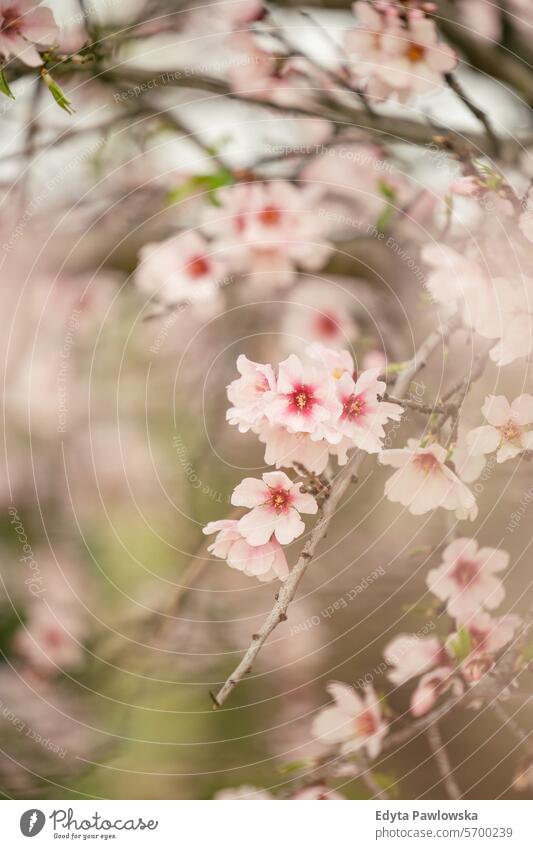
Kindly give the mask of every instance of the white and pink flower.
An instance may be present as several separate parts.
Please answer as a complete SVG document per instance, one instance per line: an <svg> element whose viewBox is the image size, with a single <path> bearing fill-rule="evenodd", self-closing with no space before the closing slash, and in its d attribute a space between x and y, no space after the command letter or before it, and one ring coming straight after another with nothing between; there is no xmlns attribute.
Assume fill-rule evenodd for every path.
<svg viewBox="0 0 533 849"><path fill-rule="evenodd" d="M140 261L135 274L135 281L140 290L153 297L157 301L170 306L186 303L211 311L218 306L220 288L227 276L228 270L227 261L211 249L205 238L197 233L190 232L177 235L158 243L150 243L144 246L140 253Z"/></svg>
<svg viewBox="0 0 533 849"><path fill-rule="evenodd" d="M387 732L387 725L382 716L379 700L371 686L367 688L362 696L351 686L337 682L330 682L327 686L327 690L334 700L335 704L322 710L314 719L311 734L326 744L341 744L340 752L345 755L359 750L364 747L371 758L375 758L381 750L383 739Z"/></svg>
<svg viewBox="0 0 533 849"><path fill-rule="evenodd" d="M285 180L273 180L268 182L244 183L223 189L218 193L219 207L207 210L203 228L232 260L234 270L247 275L261 287L287 286L293 281L296 270L317 271L324 265L332 250L332 245L324 238L325 226L316 209L318 193L314 187L298 188Z"/></svg>
<svg viewBox="0 0 533 849"><path fill-rule="evenodd" d="M326 371L305 367L296 355L291 355L280 364L276 388L276 396L266 405L266 414L271 424L282 426L292 433L309 433L314 440L324 438L333 443L341 441L341 435L336 429L336 424L341 412L341 403L336 399L335 381Z"/></svg>
<svg viewBox="0 0 533 849"><path fill-rule="evenodd" d="M356 381L346 370L337 381L337 396L342 406L338 429L343 436L349 440L351 444L369 453L376 453L382 450L385 434L384 425L390 420L399 421L404 411L400 405L380 400L386 388L385 382L379 380L380 368L373 368L361 373Z"/></svg>
<svg viewBox="0 0 533 849"><path fill-rule="evenodd" d="M511 459L526 451L533 450L533 431L530 427L533 423L533 397L527 393L516 398L511 405L504 396L488 395L481 410L488 424L474 429L468 434L467 439L471 454L475 456L485 455L496 451L496 458L498 463Z"/></svg>
<svg viewBox="0 0 533 849"><path fill-rule="evenodd" d="M239 520L221 520L208 523L203 530L204 534L217 534L214 542L207 549L216 557L226 560L229 566L263 582L275 579L285 580L289 573L286 557L283 550L275 538L271 538L268 542L262 545L252 546L244 538L238 528Z"/></svg>
<svg viewBox="0 0 533 849"><path fill-rule="evenodd" d="M448 660L443 646L438 637L430 636L420 637L415 634L400 634L389 643L384 650L383 655L385 660L392 668L388 675L392 683L398 686L436 666Z"/></svg>
<svg viewBox="0 0 533 849"><path fill-rule="evenodd" d="M434 669L421 677L416 688L411 697L410 706L411 712L415 717L419 717L425 714L432 709L441 695L447 690L451 688L459 692L461 688L460 682L453 677L453 670L451 666L442 666Z"/></svg>
<svg viewBox="0 0 533 849"><path fill-rule="evenodd" d="M386 481L385 493L389 500L399 503L406 507L415 515L420 515L440 507L455 512L458 518L474 519L477 513L474 497L468 488L457 476L447 464L447 450L437 443L432 443L424 447L411 438L404 449L390 449L381 452L378 459L380 463L394 467L398 470Z"/></svg>
<svg viewBox="0 0 533 849"><path fill-rule="evenodd" d="M36 67L44 63L38 50L44 50L59 41L59 30L51 9L40 4L35 0L0 0L0 54L6 59L14 57L31 67Z"/></svg>
<svg viewBox="0 0 533 849"><path fill-rule="evenodd" d="M307 470L315 474L321 474L326 468L331 455L338 446L333 446L325 440L313 440L308 432L291 433L284 427L276 425L266 424L261 426L257 430L259 441L265 444L265 451L264 460L267 465L272 465L278 468L290 468L296 463L303 465Z"/></svg>
<svg viewBox="0 0 533 849"><path fill-rule="evenodd" d="M427 582L428 589L442 601L446 602L448 613L455 618L460 617L464 618L485 608L492 610L500 605L505 595L503 584L495 574L507 568L510 556L504 551L488 547L479 548L476 540L468 538L459 538L450 543L444 551L442 564L428 573Z"/></svg>
<svg viewBox="0 0 533 849"><path fill-rule="evenodd" d="M457 56L450 46L438 40L435 23L417 9L404 10L401 14L399 9L390 3L378 8L367 2L355 2L353 8L360 26L348 32L345 38L346 47L352 61L352 73L356 81L364 83L368 96L379 101L387 99L395 93L400 101L405 102L410 96L424 93L443 84L444 74L451 72L457 64Z"/></svg>
<svg viewBox="0 0 533 849"><path fill-rule="evenodd" d="M268 399L272 397L275 389L276 379L271 365L252 362L242 353L237 360L237 369L242 377L231 382L227 388L227 394L229 401L234 405L226 412L226 419L232 425L236 425L241 433L245 433L253 427L257 427L265 417L265 405Z"/></svg>
<svg viewBox="0 0 533 849"><path fill-rule="evenodd" d="M273 536L282 545L289 544L304 532L305 527L299 513L316 514L319 505L311 494L301 492L301 484L292 482L285 473L277 471L263 474L262 479L246 478L234 489L231 502L235 506L251 508L249 512L238 521L238 530L251 546L260 546L266 544Z"/></svg>

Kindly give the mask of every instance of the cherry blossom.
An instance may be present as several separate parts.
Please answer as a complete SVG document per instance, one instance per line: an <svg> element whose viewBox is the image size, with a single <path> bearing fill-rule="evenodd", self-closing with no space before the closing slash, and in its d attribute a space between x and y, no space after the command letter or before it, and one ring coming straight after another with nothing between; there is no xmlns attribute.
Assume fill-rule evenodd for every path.
<svg viewBox="0 0 533 849"><path fill-rule="evenodd" d="M404 449L391 449L380 452L379 463L392 466L398 470L386 481L385 494L390 500L406 506L413 515L420 515L440 507L454 511L458 518L474 519L477 512L474 497L468 488L447 465L447 450L435 442L423 447L415 439L410 439Z"/></svg>
<svg viewBox="0 0 533 849"><path fill-rule="evenodd" d="M15 651L32 667L43 675L57 674L63 671L79 666L83 656L83 649L79 640L80 632L79 616L66 609L53 610L40 602L31 608L28 620L16 633L13 644Z"/></svg>
<svg viewBox="0 0 533 849"><path fill-rule="evenodd" d="M230 502L236 506L251 508L249 512L238 521L238 530L250 545L257 546L266 544L272 536L282 545L289 544L304 532L305 526L300 517L300 513L315 514L319 508L315 499L311 494L301 492L301 484L292 482L286 474L280 471L265 473L260 480L253 478L246 478L235 488Z"/></svg>
<svg viewBox="0 0 533 849"><path fill-rule="evenodd" d="M387 674L391 682L398 686L423 673L440 662L447 660L441 641L436 637L431 636L419 637L414 634L400 634L389 643L384 650L383 655L387 663L394 668Z"/></svg>
<svg viewBox="0 0 533 849"><path fill-rule="evenodd" d="M226 560L229 566L261 581L268 581L278 578L283 581L288 575L289 571L285 554L276 539L272 537L266 544L253 546L246 541L238 529L239 520L219 520L207 524L203 530L204 534L217 534L214 542L207 549L216 557Z"/></svg>
<svg viewBox="0 0 533 849"><path fill-rule="evenodd" d="M265 444L265 454L264 458L267 465L273 465L277 468L286 467L292 467L294 463L301 463L307 470L316 474L320 474L326 469L330 456L338 446L333 446L325 440L313 440L310 434L305 432L291 433L284 427L275 425L265 424L257 429L259 441Z"/></svg>
<svg viewBox="0 0 533 849"><path fill-rule="evenodd" d="M33 67L41 65L43 61L38 51L43 50L59 41L59 29L55 21L54 15L51 9L41 5L35 0L0 0L0 54L5 58L15 57L29 66Z"/></svg>
<svg viewBox="0 0 533 849"><path fill-rule="evenodd" d="M266 415L272 424L284 426L290 433L309 433L314 440L324 438L333 443L341 441L341 434L336 431L335 426L341 411L341 405L335 396L335 381L327 372L305 366L296 355L291 355L280 364L276 388L276 396L266 405Z"/></svg>
<svg viewBox="0 0 533 849"><path fill-rule="evenodd" d="M425 714L432 709L438 699L448 688L452 687L460 691L460 684L453 679L453 671L451 667L443 666L435 669L427 673L421 677L416 688L411 697L410 706L411 712L415 717L419 717Z"/></svg>
<svg viewBox="0 0 533 849"><path fill-rule="evenodd" d="M242 377L233 381L227 388L227 394L229 401L234 405L226 412L226 418L231 425L237 425L241 433L245 433L259 424L264 417L265 404L267 399L271 396L275 388L275 376L272 367L267 364L254 363L242 353L237 360L237 369Z"/></svg>
<svg viewBox="0 0 533 849"><path fill-rule="evenodd" d="M518 616L506 616L495 619L485 612L479 612L464 619L459 618L457 624L467 636L470 650L460 664L461 675L469 683L474 683L482 678L485 673L490 670L494 663L495 657L513 638L520 621ZM462 637L460 633L456 632L449 637L447 644L452 652L455 645L461 645Z"/></svg>
<svg viewBox="0 0 533 849"><path fill-rule="evenodd" d="M284 180L241 184L223 189L217 195L221 207L205 210L204 231L214 237L216 245L232 258L234 270L251 275L251 280L261 286L287 286L293 281L296 269L301 268L308 271L316 271L324 265L332 250L332 246L324 237L324 220L316 213L317 190L312 187L299 188Z"/></svg>
<svg viewBox="0 0 533 849"><path fill-rule="evenodd" d="M376 453L382 450L385 433L383 426L389 419L399 421L403 413L402 407L397 404L379 400L386 388L385 382L378 380L380 368L373 368L361 373L356 382L346 370L339 379L337 385L337 396L343 408L337 428L343 436L349 439L352 444L369 453Z"/></svg>
<svg viewBox="0 0 533 849"><path fill-rule="evenodd" d="M379 701L372 687L367 687L362 696L351 686L338 682L330 682L326 688L334 700L335 704L322 710L314 719L312 727L312 734L326 744L341 744L341 754L349 754L365 747L370 758L375 758L380 752L383 739L387 732L387 725L382 717Z"/></svg>
<svg viewBox="0 0 533 849"><path fill-rule="evenodd" d="M472 455L477 456L488 454L496 451L496 457L498 464L513 458L525 451L533 450L533 431L529 427L533 422L533 397L527 393L516 398L510 405L504 396L488 395L481 410L489 424L481 426L470 431L467 437L467 442Z"/></svg>
<svg viewBox="0 0 533 849"><path fill-rule="evenodd" d="M360 26L348 32L345 39L347 50L353 59L352 70L355 79L365 83L367 95L379 101L388 99L394 93L404 103L410 96L424 93L443 84L443 75L453 70L457 63L457 58L452 48L438 40L435 24L418 9L407 10L402 14L390 3L379 9L361 0L353 6Z"/></svg>
<svg viewBox="0 0 533 849"><path fill-rule="evenodd" d="M211 311L218 304L218 292L228 272L227 261L212 251L204 237L196 233L181 233L164 241L145 245L140 252L140 261L135 274L135 282L140 289L165 305L174 305L186 302Z"/></svg>
<svg viewBox="0 0 533 849"><path fill-rule="evenodd" d="M334 286L330 281L321 282L305 277L287 296L287 302L284 306L282 320L282 343L287 353L297 353L305 348L311 343L320 343L330 349L335 348L348 347L359 337L359 328L352 314L353 305L347 292L339 286Z"/></svg>
<svg viewBox="0 0 533 849"><path fill-rule="evenodd" d="M447 602L447 612L454 617L466 617L484 608L492 610L500 605L505 595L503 584L494 574L503 570L508 566L509 556L505 551L488 547L479 548L475 540L468 538L459 538L450 543L444 551L442 564L428 573L427 582L428 589L442 601Z"/></svg>

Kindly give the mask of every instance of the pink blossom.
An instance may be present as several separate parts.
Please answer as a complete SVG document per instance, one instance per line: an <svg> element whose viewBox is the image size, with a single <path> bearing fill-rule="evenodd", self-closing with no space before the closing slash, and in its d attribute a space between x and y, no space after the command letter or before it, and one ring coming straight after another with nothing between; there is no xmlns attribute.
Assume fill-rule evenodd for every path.
<svg viewBox="0 0 533 849"><path fill-rule="evenodd" d="M291 433L284 427L276 425L267 424L260 426L257 430L259 441L265 444L265 464L274 465L278 468L285 467L292 467L294 463L300 463L309 471L319 475L326 469L330 455L334 450L334 446L324 440L313 441L310 434L302 432Z"/></svg>
<svg viewBox="0 0 533 849"><path fill-rule="evenodd" d="M379 463L392 466L398 470L386 481L385 494L390 500L406 506L413 515L420 515L439 507L456 512L458 518L475 518L477 511L474 496L447 464L447 450L435 442L425 447L420 446L417 441L410 439L404 449L392 449L380 452Z"/></svg>
<svg viewBox="0 0 533 849"><path fill-rule="evenodd" d="M272 424L283 426L291 433L309 433L314 440L324 438L333 443L340 441L341 435L336 431L335 426L341 411L341 406L335 395L335 380L326 372L304 366L296 355L291 355L280 364L276 389L276 397L266 405L266 415Z"/></svg>
<svg viewBox="0 0 533 849"><path fill-rule="evenodd" d="M205 238L196 233L182 233L158 243L150 243L144 246L140 253L140 262L135 274L135 281L140 289L166 305L185 303L212 308L217 303L218 291L228 269L227 262L211 250Z"/></svg>
<svg viewBox="0 0 533 849"><path fill-rule="evenodd" d="M442 84L444 74L452 71L457 63L457 58L452 48L438 40L435 24L419 10L407 10L402 18L395 7L388 6L380 10L366 2L356 2L353 7L359 23L359 27L347 33L345 41L348 52L353 56L353 74L356 80L365 81L367 94L378 100L385 100L395 93L403 103L412 95L424 93Z"/></svg>
<svg viewBox="0 0 533 849"><path fill-rule="evenodd" d="M435 669L422 676L412 696L410 705L412 714L416 717L420 717L432 709L442 693L451 686L456 687L460 686L459 683L454 681L452 667L444 666Z"/></svg>
<svg viewBox="0 0 533 849"><path fill-rule="evenodd" d="M459 538L450 543L444 551L442 564L428 573L427 580L428 589L442 601L447 602L447 612L454 617L467 617L483 608L494 609L500 605L505 595L503 583L493 574L507 568L510 556L504 551L488 547L480 548L475 540L468 538Z"/></svg>
<svg viewBox="0 0 533 849"><path fill-rule="evenodd" d="M359 328L351 314L353 307L350 297L345 290L329 281L322 282L304 278L287 296L287 302L284 306L282 320L282 342L288 353L297 353L301 349L305 349L309 343L320 343L330 349L335 348L348 347L359 336Z"/></svg>
<svg viewBox="0 0 533 849"><path fill-rule="evenodd" d="M52 46L59 38L59 31L52 10L39 4L34 0L0 0L0 54L8 59L12 56L32 67L42 65L42 60L37 49L45 49Z"/></svg>
<svg viewBox="0 0 533 849"><path fill-rule="evenodd" d="M349 373L344 372L337 382L337 396L342 406L338 429L341 434L350 440L353 445L369 453L376 453L382 450L385 433L383 425L390 419L399 421L404 411L398 404L378 400L386 388L385 382L378 380L380 368L374 368L361 373L355 382Z"/></svg>
<svg viewBox="0 0 533 849"><path fill-rule="evenodd" d="M317 191L312 187L299 188L282 179L248 184L243 183L221 190L218 195L221 206L206 211L204 229L232 260L234 270L250 275L259 286L287 286L293 281L297 267L311 272L319 270L332 252L332 245L324 239L324 223L316 211Z"/></svg>
<svg viewBox="0 0 533 849"><path fill-rule="evenodd" d="M497 452L496 457L498 464L514 457L525 451L533 450L533 430L527 427L533 423L533 397L528 394L523 394L514 400L511 405L504 396L488 395L481 410L489 424L474 429L467 435L467 441L472 455L477 456Z"/></svg>
<svg viewBox="0 0 533 849"><path fill-rule="evenodd" d="M226 412L226 419L232 425L237 425L241 433L245 433L251 428L257 426L264 418L265 402L271 397L275 387L275 379L274 372L271 366L267 364L259 364L247 359L242 353L237 360L237 368L241 376L227 386L227 394L229 401L234 405Z"/></svg>
<svg viewBox="0 0 533 849"><path fill-rule="evenodd" d="M461 480L466 483L470 483L476 481L482 473L486 462L484 455L474 455L467 442L468 432L464 425L460 425L459 428L458 438L453 451L451 459L456 473Z"/></svg>
<svg viewBox="0 0 533 849"><path fill-rule="evenodd" d="M443 661L447 660L441 641L436 637L419 637L414 634L400 634L389 643L384 650L383 655L385 660L389 665L395 667L387 674L391 682L398 686L419 675Z"/></svg>
<svg viewBox="0 0 533 849"><path fill-rule="evenodd" d="M345 800L346 797L337 791L333 790L324 784L315 784L298 790L290 796L290 800Z"/></svg>
<svg viewBox="0 0 533 849"><path fill-rule="evenodd" d="M217 533L215 540L207 549L216 557L226 560L229 566L261 581L268 581L278 578L283 581L288 575L289 571L285 555L281 547L275 538L271 538L266 544L253 546L246 542L238 528L239 520L222 520L208 523L203 530L204 534Z"/></svg>
<svg viewBox="0 0 533 849"><path fill-rule="evenodd" d="M362 696L351 686L337 682L330 682L326 688L334 700L335 704L322 710L313 720L312 734L323 742L329 744L341 744L341 754L349 754L365 747L369 757L375 758L381 750L383 738L387 732L387 725L382 717L379 701L372 687L368 687Z"/></svg>
<svg viewBox="0 0 533 849"><path fill-rule="evenodd" d="M289 544L304 532L305 526L300 517L300 513L315 514L319 508L315 499L311 494L301 492L301 484L292 482L286 474L280 471L265 473L260 480L253 478L245 478L234 490L231 501L234 506L251 508L249 512L238 521L238 530L251 546L260 546L265 544L274 536L281 545Z"/></svg>
<svg viewBox="0 0 533 849"><path fill-rule="evenodd" d="M519 617L513 615L494 618L484 611L479 611L465 619L459 618L457 624L466 628L472 644L472 653L486 655L497 655L512 639L520 623Z"/></svg>
<svg viewBox="0 0 533 849"><path fill-rule="evenodd" d="M55 674L79 666L83 656L83 649L79 639L79 618L67 609L60 609L55 611L41 601L31 608L28 620L16 633L13 644L15 651L32 667L43 675Z"/></svg>
<svg viewBox="0 0 533 849"><path fill-rule="evenodd" d="M321 365L334 379L338 380L346 373L350 375L354 373L355 364L352 356L349 351L342 349L334 349L327 347L319 342L315 342L307 347L306 352L308 357Z"/></svg>

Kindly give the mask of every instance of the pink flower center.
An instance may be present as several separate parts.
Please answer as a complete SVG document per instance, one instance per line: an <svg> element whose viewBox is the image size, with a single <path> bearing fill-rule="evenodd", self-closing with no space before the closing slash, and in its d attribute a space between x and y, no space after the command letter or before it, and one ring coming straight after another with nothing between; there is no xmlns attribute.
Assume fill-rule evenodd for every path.
<svg viewBox="0 0 533 849"><path fill-rule="evenodd" d="M286 511L290 504L291 499L290 492L280 487L270 490L269 500L269 504L278 514Z"/></svg>
<svg viewBox="0 0 533 849"><path fill-rule="evenodd" d="M1 16L0 33L7 36L12 36L17 35L20 31L22 21L21 18L20 13L16 6L12 6L3 10Z"/></svg>
<svg viewBox="0 0 533 849"><path fill-rule="evenodd" d="M366 403L363 396L352 394L346 398L343 404L343 410L342 417L353 421L364 415L366 407Z"/></svg>
<svg viewBox="0 0 533 849"><path fill-rule="evenodd" d="M417 454L413 460L418 469L425 475L430 475L439 469L440 464L437 458L431 453L425 453L421 454Z"/></svg>
<svg viewBox="0 0 533 849"><path fill-rule="evenodd" d="M479 574L479 565L476 561L472 561L464 559L460 559L455 566L452 573L454 580L463 588L469 586L472 582L476 580Z"/></svg>
<svg viewBox="0 0 533 849"><path fill-rule="evenodd" d="M355 722L356 730L358 736L367 737L371 736L376 733L378 726L374 715L369 709L356 717Z"/></svg>
<svg viewBox="0 0 533 849"><path fill-rule="evenodd" d="M57 629L51 628L43 633L42 642L47 646L53 648L57 648L62 644L63 640L63 634Z"/></svg>
<svg viewBox="0 0 533 849"><path fill-rule="evenodd" d="M266 206L259 214L259 218L262 224L269 227L272 226L276 226L280 223L281 219L281 213L279 209L273 206Z"/></svg>
<svg viewBox="0 0 533 849"><path fill-rule="evenodd" d="M508 422L499 428L503 442L512 442L520 440L521 435L521 427L517 423L510 419Z"/></svg>
<svg viewBox="0 0 533 849"><path fill-rule="evenodd" d="M412 63L416 63L420 61L425 55L425 48L418 44L414 43L410 43L406 54L408 59Z"/></svg>
<svg viewBox="0 0 533 849"><path fill-rule="evenodd" d="M197 256L192 258L188 264L188 271L190 275L195 278L201 277L208 273L210 266L208 261L202 256Z"/></svg>
<svg viewBox="0 0 533 849"><path fill-rule="evenodd" d="M302 414L309 414L315 402L312 388L307 385L302 384L295 387L293 391L289 396L289 402L291 410L294 412Z"/></svg>
<svg viewBox="0 0 533 849"><path fill-rule="evenodd" d="M322 313L316 320L316 326L318 334L327 338L333 338L337 335L339 328L333 316L327 313Z"/></svg>

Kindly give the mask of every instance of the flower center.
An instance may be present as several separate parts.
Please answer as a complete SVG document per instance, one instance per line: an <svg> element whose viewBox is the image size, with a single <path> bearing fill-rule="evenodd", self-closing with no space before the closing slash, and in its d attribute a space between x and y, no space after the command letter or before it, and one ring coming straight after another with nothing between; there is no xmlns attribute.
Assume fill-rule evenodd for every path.
<svg viewBox="0 0 533 849"><path fill-rule="evenodd" d="M425 453L423 454L419 454L414 458L414 462L419 470L425 475L429 475L436 471L440 465L438 459L431 453Z"/></svg>
<svg viewBox="0 0 533 849"><path fill-rule="evenodd" d="M499 428L503 442L513 442L519 440L521 435L521 427L512 420L509 420L508 422Z"/></svg>
<svg viewBox="0 0 533 849"><path fill-rule="evenodd" d="M412 42L409 46L406 54L408 59L411 63L415 63L420 61L423 57L425 53L425 48L420 45Z"/></svg>
<svg viewBox="0 0 533 849"><path fill-rule="evenodd" d="M63 636L59 630L51 628L44 632L42 639L43 643L48 646L53 648L57 648L62 644L63 640Z"/></svg>
<svg viewBox="0 0 533 849"><path fill-rule="evenodd" d="M462 588L466 588L468 586L477 578L479 571L478 563L474 561L464 560L460 559L453 570L453 577Z"/></svg>
<svg viewBox="0 0 533 849"><path fill-rule="evenodd" d="M366 710L355 718L355 724L358 736L368 737L373 735L377 730L377 724L374 716L371 711Z"/></svg>
<svg viewBox="0 0 533 849"><path fill-rule="evenodd" d="M281 220L281 213L279 209L273 206L266 206L259 214L259 218L262 224L266 226L275 226L279 224Z"/></svg>
<svg viewBox="0 0 533 849"><path fill-rule="evenodd" d="M352 394L346 398L343 404L343 417L353 421L363 415L366 406L363 396Z"/></svg>
<svg viewBox="0 0 533 849"><path fill-rule="evenodd" d="M327 313L322 313L316 320L316 326L319 334L324 337L331 338L336 336L338 332L338 327L336 322L332 315Z"/></svg>
<svg viewBox="0 0 533 849"><path fill-rule="evenodd" d="M270 496L270 504L278 514L286 510L290 501L290 492L281 488L271 489Z"/></svg>
<svg viewBox="0 0 533 849"><path fill-rule="evenodd" d="M308 413L312 407L314 402L313 394L311 388L306 385L298 385L294 390L289 397L290 397L290 406L298 413Z"/></svg>
<svg viewBox="0 0 533 849"><path fill-rule="evenodd" d="M16 7L12 6L3 10L1 16L0 33L7 35L15 35L19 33L21 20L20 14Z"/></svg>
<svg viewBox="0 0 533 849"><path fill-rule="evenodd" d="M208 273L210 267L208 261L202 256L197 256L192 258L188 265L188 270L191 277L198 278Z"/></svg>

